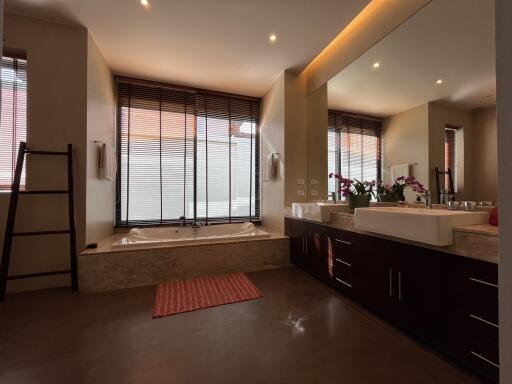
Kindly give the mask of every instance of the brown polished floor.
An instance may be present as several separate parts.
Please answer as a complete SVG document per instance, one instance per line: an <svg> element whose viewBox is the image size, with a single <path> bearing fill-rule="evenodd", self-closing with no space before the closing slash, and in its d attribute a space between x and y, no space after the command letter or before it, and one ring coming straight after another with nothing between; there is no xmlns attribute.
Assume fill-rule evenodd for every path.
<svg viewBox="0 0 512 384"><path fill-rule="evenodd" d="M265 293L262 299L203 310L155 320L150 317L156 288L147 287L90 295L76 296L62 290L53 290L7 296L7 301L0 304L0 383L71 383L149 383L345 383L474 383L478 380L452 363L402 333L307 274L295 268L250 273L249 277Z"/></svg>

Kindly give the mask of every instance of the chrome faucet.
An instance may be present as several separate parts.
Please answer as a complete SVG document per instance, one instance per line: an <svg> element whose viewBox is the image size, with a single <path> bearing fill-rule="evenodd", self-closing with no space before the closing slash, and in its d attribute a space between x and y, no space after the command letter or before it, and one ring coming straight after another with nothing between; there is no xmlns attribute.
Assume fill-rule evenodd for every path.
<svg viewBox="0 0 512 384"><path fill-rule="evenodd" d="M202 227L203 225L204 224L195 220L191 226L191 228L196 229L198 229Z"/></svg>
<svg viewBox="0 0 512 384"><path fill-rule="evenodd" d="M182 221L181 222L181 226L186 226L186 217L184 216L180 216L178 220Z"/></svg>
<svg viewBox="0 0 512 384"><path fill-rule="evenodd" d="M431 193L429 190L425 190L423 194L418 196L422 197L420 198L425 200L425 208L430 209L432 209L432 200Z"/></svg>

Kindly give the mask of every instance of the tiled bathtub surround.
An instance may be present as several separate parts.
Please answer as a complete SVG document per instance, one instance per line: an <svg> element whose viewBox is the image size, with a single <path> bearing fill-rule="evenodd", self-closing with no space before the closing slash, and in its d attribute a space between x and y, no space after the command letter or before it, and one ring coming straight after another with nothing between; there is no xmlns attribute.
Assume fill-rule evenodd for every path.
<svg viewBox="0 0 512 384"><path fill-rule="evenodd" d="M267 230L271 236L265 239L251 240L229 241L213 244L205 242L189 245L156 247L149 249L115 249L110 246L125 234L117 234L110 237L101 242L96 249L84 251L79 257L79 285L81 293L88 293L156 284L168 281L234 272L247 272L277 268L289 266L289 241L287 237Z"/></svg>

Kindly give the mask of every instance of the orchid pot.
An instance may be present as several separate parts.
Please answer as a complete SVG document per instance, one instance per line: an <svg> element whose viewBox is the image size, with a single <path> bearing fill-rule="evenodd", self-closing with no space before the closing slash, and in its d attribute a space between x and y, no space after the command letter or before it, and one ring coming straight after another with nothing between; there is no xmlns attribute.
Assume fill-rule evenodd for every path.
<svg viewBox="0 0 512 384"><path fill-rule="evenodd" d="M371 199L371 195L370 194L366 194L358 195L354 194L347 197L350 212L354 212L356 208L360 208L369 207Z"/></svg>

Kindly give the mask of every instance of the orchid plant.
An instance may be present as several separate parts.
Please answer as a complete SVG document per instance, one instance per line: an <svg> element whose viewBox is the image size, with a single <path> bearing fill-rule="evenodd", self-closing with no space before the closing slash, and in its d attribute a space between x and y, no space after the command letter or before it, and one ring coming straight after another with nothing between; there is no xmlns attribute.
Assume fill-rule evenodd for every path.
<svg viewBox="0 0 512 384"><path fill-rule="evenodd" d="M377 184L377 188L376 188L378 196L396 196L400 200L405 200L404 192L407 187L410 187L414 192L421 193L425 192L425 188L416 178L411 176L405 177L406 176L401 176L394 181L392 185L388 184L384 184L381 180Z"/></svg>
<svg viewBox="0 0 512 384"><path fill-rule="evenodd" d="M376 181L365 181L363 182L356 179L352 180L352 179L345 178L340 174L335 174L331 172L328 177L337 179L340 185L338 191L343 197L347 198L351 196L371 195L375 197L374 187L376 186Z"/></svg>

